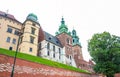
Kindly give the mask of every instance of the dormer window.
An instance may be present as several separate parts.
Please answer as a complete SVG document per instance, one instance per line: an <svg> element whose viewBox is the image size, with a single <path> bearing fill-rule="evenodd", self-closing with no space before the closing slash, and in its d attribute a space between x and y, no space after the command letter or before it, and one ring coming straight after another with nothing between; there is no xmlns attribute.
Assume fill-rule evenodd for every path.
<svg viewBox="0 0 120 77"><path fill-rule="evenodd" d="M51 40L51 37L49 37L49 40Z"/></svg>
<svg viewBox="0 0 120 77"><path fill-rule="evenodd" d="M59 43L57 40L56 43Z"/></svg>
<svg viewBox="0 0 120 77"><path fill-rule="evenodd" d="M52 38L52 36L49 36L48 39L51 40Z"/></svg>

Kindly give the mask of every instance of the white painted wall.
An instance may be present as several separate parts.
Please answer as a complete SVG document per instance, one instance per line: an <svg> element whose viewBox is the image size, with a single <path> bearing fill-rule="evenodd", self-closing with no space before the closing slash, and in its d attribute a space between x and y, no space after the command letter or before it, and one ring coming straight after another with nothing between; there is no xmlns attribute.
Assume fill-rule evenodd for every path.
<svg viewBox="0 0 120 77"><path fill-rule="evenodd" d="M56 61L62 63L66 64L65 63L65 52L62 50L64 49L56 45L45 40L44 39L41 43L41 48L43 49L40 50L41 54L41 57L51 60ZM53 52L54 54L53 47L54 45L55 47L55 57L53 57ZM47 43L51 44L50 45L50 49L47 49ZM50 54L48 57L47 53L49 50ZM61 51L61 54L59 54L59 47ZM60 55L60 60L59 58Z"/></svg>

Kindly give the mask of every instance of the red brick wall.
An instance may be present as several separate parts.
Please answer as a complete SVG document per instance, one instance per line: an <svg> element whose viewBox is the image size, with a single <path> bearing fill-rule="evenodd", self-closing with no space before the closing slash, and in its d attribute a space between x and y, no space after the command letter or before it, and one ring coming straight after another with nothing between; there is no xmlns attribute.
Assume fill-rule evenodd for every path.
<svg viewBox="0 0 120 77"><path fill-rule="evenodd" d="M82 50L80 46L76 45L77 46L73 46L73 47L74 56L78 56L76 57L83 60Z"/></svg>
<svg viewBox="0 0 120 77"><path fill-rule="evenodd" d="M66 33L63 33L57 36L58 40L59 39L61 43L65 48L66 57L68 55L72 55L72 37ZM70 43L68 45L67 40L68 38Z"/></svg>
<svg viewBox="0 0 120 77"><path fill-rule="evenodd" d="M40 42L44 40L45 38L44 33L42 27L40 27L39 32L38 42Z"/></svg>
<svg viewBox="0 0 120 77"><path fill-rule="evenodd" d="M52 67L36 63L35 63L28 61L20 59L16 59L16 63L14 77L98 77L97 75L93 75L82 73L80 73L76 72L63 69L59 68ZM13 58L8 56L2 55L0 53L0 77L10 77L12 66L13 62Z"/></svg>
<svg viewBox="0 0 120 77"><path fill-rule="evenodd" d="M120 77L120 73L116 73L118 74L115 74L115 77Z"/></svg>

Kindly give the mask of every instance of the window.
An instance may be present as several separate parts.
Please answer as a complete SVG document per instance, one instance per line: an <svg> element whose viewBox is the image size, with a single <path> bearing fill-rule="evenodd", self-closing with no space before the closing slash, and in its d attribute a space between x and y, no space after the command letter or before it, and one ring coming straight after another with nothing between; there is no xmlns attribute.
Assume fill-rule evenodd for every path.
<svg viewBox="0 0 120 77"><path fill-rule="evenodd" d="M32 23L33 26L35 26L35 23Z"/></svg>
<svg viewBox="0 0 120 77"><path fill-rule="evenodd" d="M53 53L53 58L55 58L55 53Z"/></svg>
<svg viewBox="0 0 120 77"><path fill-rule="evenodd" d="M59 59L61 59L61 49L59 47Z"/></svg>
<svg viewBox="0 0 120 77"><path fill-rule="evenodd" d="M10 37L7 37L6 43L7 42L11 43L10 42Z"/></svg>
<svg viewBox="0 0 120 77"><path fill-rule="evenodd" d="M32 48L31 49L30 47L29 52L32 52Z"/></svg>
<svg viewBox="0 0 120 77"><path fill-rule="evenodd" d="M71 61L72 58L71 55L70 57L69 55Z"/></svg>
<svg viewBox="0 0 120 77"><path fill-rule="evenodd" d="M61 54L61 49L59 47L59 54Z"/></svg>
<svg viewBox="0 0 120 77"><path fill-rule="evenodd" d="M14 34L17 35L19 35L19 31L15 30Z"/></svg>
<svg viewBox="0 0 120 77"><path fill-rule="evenodd" d="M59 54L59 59L61 59L61 56Z"/></svg>
<svg viewBox="0 0 120 77"><path fill-rule="evenodd" d="M12 47L9 47L9 50L12 50Z"/></svg>
<svg viewBox="0 0 120 77"><path fill-rule="evenodd" d="M55 51L55 46L53 46L53 51Z"/></svg>
<svg viewBox="0 0 120 77"><path fill-rule="evenodd" d="M51 44L47 43L47 49L50 49L50 45Z"/></svg>
<svg viewBox="0 0 120 77"><path fill-rule="evenodd" d="M39 47L40 51L42 48L41 49L42 44L40 42Z"/></svg>
<svg viewBox="0 0 120 77"><path fill-rule="evenodd" d="M70 41L68 37L67 39L67 43L70 44Z"/></svg>
<svg viewBox="0 0 120 77"><path fill-rule="evenodd" d="M34 37L30 36L30 43L34 43L34 39L36 39Z"/></svg>
<svg viewBox="0 0 120 77"><path fill-rule="evenodd" d="M73 42L74 44L74 40L73 38Z"/></svg>
<svg viewBox="0 0 120 77"><path fill-rule="evenodd" d="M47 53L48 57L50 54L50 52L48 50Z"/></svg>
<svg viewBox="0 0 120 77"><path fill-rule="evenodd" d="M9 28L8 26L7 32L12 33L12 28Z"/></svg>
<svg viewBox="0 0 120 77"><path fill-rule="evenodd" d="M35 34L35 28L31 28L31 34Z"/></svg>
<svg viewBox="0 0 120 77"><path fill-rule="evenodd" d="M50 40L51 40L51 37L47 38Z"/></svg>
<svg viewBox="0 0 120 77"><path fill-rule="evenodd" d="M15 44L16 44L16 39L13 39L12 43Z"/></svg>

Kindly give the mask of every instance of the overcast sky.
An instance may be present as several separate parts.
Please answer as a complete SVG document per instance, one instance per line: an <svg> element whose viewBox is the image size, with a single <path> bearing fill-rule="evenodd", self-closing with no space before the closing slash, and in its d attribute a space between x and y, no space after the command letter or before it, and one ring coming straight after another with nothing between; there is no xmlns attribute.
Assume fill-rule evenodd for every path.
<svg viewBox="0 0 120 77"><path fill-rule="evenodd" d="M120 22L120 0L2 0L0 3L0 10L6 12L7 12L8 9L8 13L13 14L17 20L18 20L23 23L29 13L33 13L37 15L38 16L38 20L41 25L42 29L46 31L53 35L55 35L55 33L58 29L60 25L60 23L62 16L64 17L66 25L67 25L70 31L72 31L73 27L77 32L78 37L79 36L81 44L82 44L82 50L84 59L88 61L90 58L89 54L87 50L87 41L91 38L94 33L100 33L104 31L107 31L115 35L120 36L119 28Z"/></svg>

